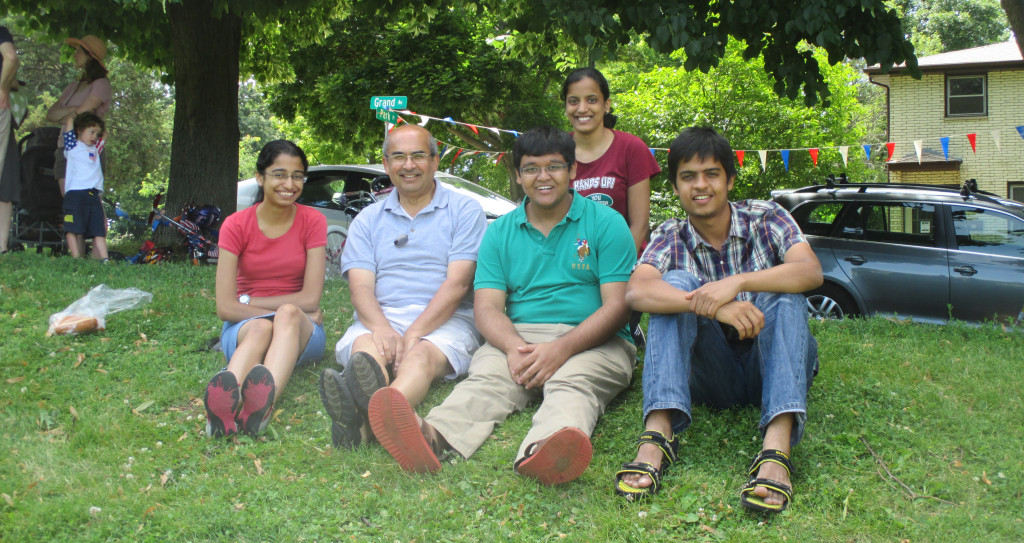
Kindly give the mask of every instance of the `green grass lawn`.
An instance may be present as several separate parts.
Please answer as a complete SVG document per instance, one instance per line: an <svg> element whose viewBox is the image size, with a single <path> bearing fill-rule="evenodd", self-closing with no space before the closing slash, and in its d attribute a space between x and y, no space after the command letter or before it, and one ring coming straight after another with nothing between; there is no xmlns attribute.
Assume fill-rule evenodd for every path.
<svg viewBox="0 0 1024 543"><path fill-rule="evenodd" d="M24 253L0 257L0 540L5 541L416 541L672 541L683 539L741 541L1024 541L1024 437L1024 337L995 327L913 325L876 319L811 324L820 344L821 371L811 391L809 419L804 441L794 450L795 501L788 512L774 517L749 514L739 507L738 494L748 462L759 446L754 407L715 412L700 407L662 492L647 503L627 504L612 493L612 476L621 463L632 459L634 439L641 429L639 369L633 386L612 405L594 433L595 458L580 480L551 489L512 473L513 455L530 422L532 411L512 416L471 460L447 463L439 475L406 475L378 445L335 452L316 389L317 367L299 370L280 399L269 429L261 439L207 440L202 395L207 380L225 364L221 354L204 349L220 330L214 307L214 268L168 264L152 266L110 265ZM101 282L115 288L138 287L155 295L149 307L111 315L105 332L81 337L44 337L48 318ZM352 318L345 283L332 279L324 296L329 365L334 345ZM436 386L424 407L439 403L452 386Z"/></svg>

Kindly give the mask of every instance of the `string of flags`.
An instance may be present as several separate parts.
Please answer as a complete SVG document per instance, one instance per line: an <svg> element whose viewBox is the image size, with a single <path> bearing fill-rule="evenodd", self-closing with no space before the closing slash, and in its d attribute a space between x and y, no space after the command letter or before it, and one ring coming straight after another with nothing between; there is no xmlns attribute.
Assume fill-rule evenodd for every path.
<svg viewBox="0 0 1024 543"><path fill-rule="evenodd" d="M757 152L763 172L767 169L769 153L779 153L786 171L788 172L791 155L794 151L806 151L816 168L823 150L836 151L841 157L844 167L848 165L851 147L863 149L865 160L871 161L873 148L885 146L887 163L894 159L897 145L903 146L908 142L885 142L883 143L865 143L854 146L850 145L804 148L744 150L740 149L735 150L739 166L743 167L747 152ZM500 138L503 132L518 137L523 133L515 130L479 125L455 120L450 117L440 118L417 113L407 110L396 111L399 115L396 125L402 122L411 123L402 115L419 117L419 122L413 123L425 128L431 121L466 127L474 133L479 135L481 130L485 130ZM439 153L442 160L451 155L451 165L461 157L468 157L482 155L492 158L497 165L509 151L485 151L461 147L445 141L439 141ZM979 132L938 137L945 160L949 160L950 143L952 138L966 137L973 153L977 154ZM922 156L926 139L917 139L912 142L918 163L922 163ZM997 150L1002 150L1001 129L994 129L988 132ZM650 152L654 155L658 152L668 152L667 148L650 147ZM1017 133L1024 139L1024 125L1014 127Z"/></svg>

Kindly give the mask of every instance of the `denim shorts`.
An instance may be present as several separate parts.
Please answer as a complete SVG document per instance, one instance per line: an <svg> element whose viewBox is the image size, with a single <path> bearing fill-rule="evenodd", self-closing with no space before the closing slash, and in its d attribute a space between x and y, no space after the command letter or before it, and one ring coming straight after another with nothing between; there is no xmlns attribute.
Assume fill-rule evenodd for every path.
<svg viewBox="0 0 1024 543"><path fill-rule="evenodd" d="M324 353L326 345L326 335L322 326L313 322L313 331L304 349L296 363L296 367L302 366L320 360ZM232 323L227 321L223 323L221 338L221 347L227 361L230 361L236 347L238 332L242 325L251 320L263 318L273 320L274 312Z"/></svg>

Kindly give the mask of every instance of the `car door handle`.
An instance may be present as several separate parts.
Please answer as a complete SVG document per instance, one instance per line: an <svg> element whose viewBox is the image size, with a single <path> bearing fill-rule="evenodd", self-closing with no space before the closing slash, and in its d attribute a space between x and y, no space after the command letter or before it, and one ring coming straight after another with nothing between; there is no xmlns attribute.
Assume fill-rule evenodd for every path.
<svg viewBox="0 0 1024 543"><path fill-rule="evenodd" d="M853 256L848 256L843 259L855 265L861 265L865 263L866 259L858 254Z"/></svg>
<svg viewBox="0 0 1024 543"><path fill-rule="evenodd" d="M962 275L968 276L972 276L976 274L977 270L972 266L968 265L959 266L954 268L954 270Z"/></svg>

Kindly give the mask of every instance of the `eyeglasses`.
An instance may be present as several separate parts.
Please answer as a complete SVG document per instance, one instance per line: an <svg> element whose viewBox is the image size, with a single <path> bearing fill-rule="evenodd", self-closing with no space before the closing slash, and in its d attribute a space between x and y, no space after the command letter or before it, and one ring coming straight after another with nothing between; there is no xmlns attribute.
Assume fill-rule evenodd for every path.
<svg viewBox="0 0 1024 543"><path fill-rule="evenodd" d="M415 152L410 154L400 153L395 153L389 156L389 161L403 166L410 157L414 163L420 165L426 164L430 158L434 156L434 153L420 152Z"/></svg>
<svg viewBox="0 0 1024 543"><path fill-rule="evenodd" d="M520 174L525 177L535 177L539 175L542 170L545 171L552 176L556 175L563 171L568 169L568 164L560 163L552 163L543 167L537 166L526 166L519 169Z"/></svg>
<svg viewBox="0 0 1024 543"><path fill-rule="evenodd" d="M269 173L270 176L276 180L282 181L290 177L294 181L298 183L305 183L308 179L304 173L300 172L296 172L289 174L283 171L274 171Z"/></svg>

